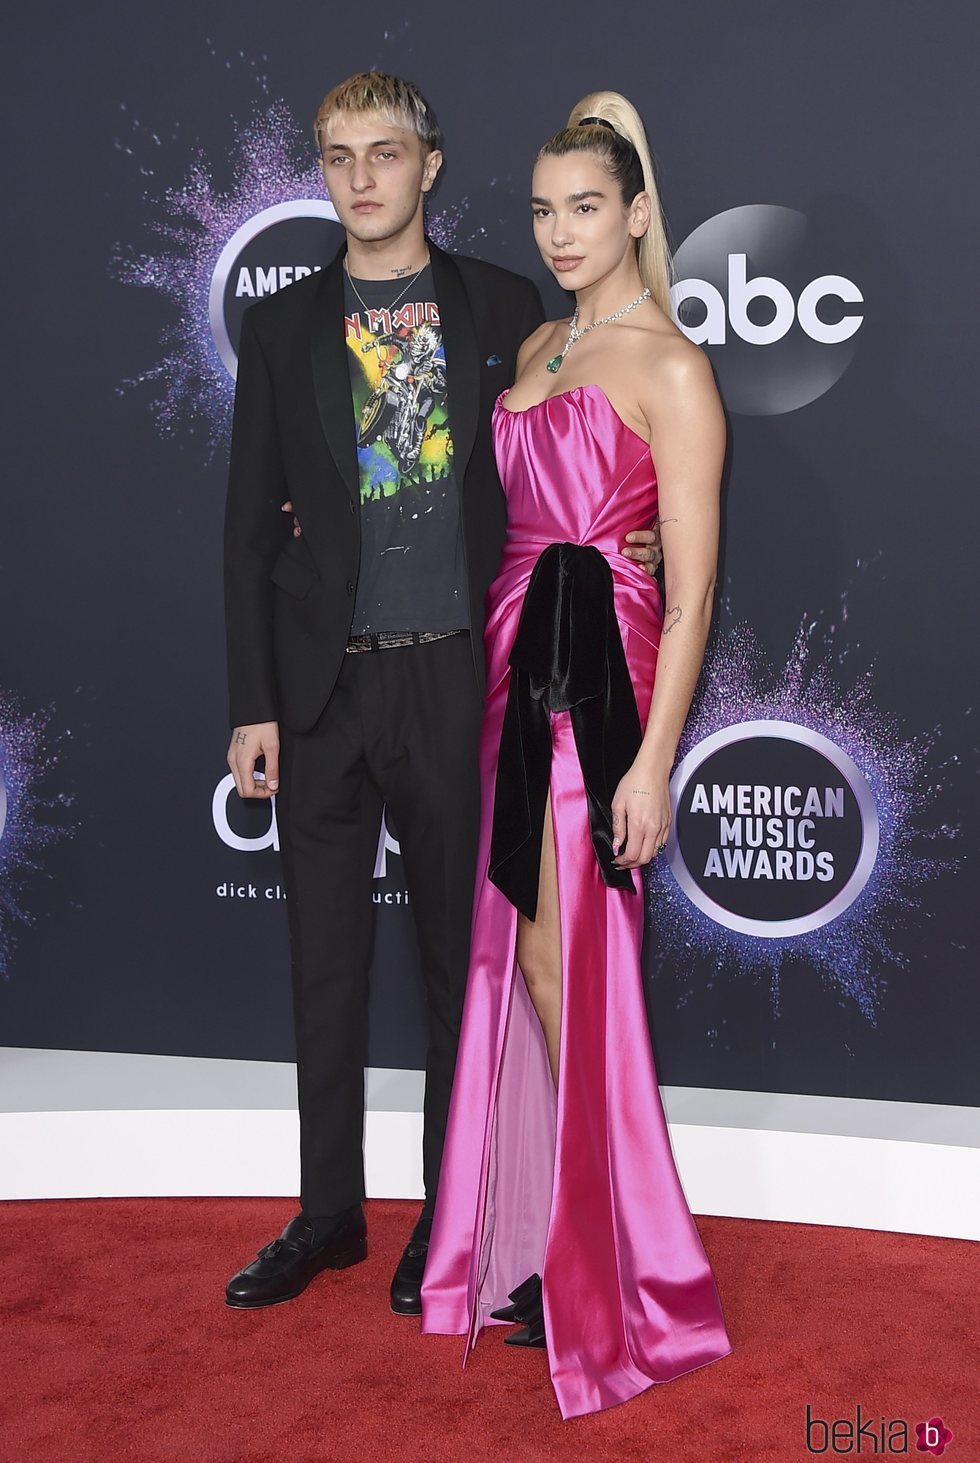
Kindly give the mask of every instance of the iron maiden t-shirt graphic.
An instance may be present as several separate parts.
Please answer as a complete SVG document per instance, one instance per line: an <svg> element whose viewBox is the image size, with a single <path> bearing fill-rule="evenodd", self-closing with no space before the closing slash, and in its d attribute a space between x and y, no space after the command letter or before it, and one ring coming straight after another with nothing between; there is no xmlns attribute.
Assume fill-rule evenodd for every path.
<svg viewBox="0 0 980 1463"><path fill-rule="evenodd" d="M397 281L376 281L346 280L346 333L359 469L362 543L352 631L467 629L469 623L449 409L449 391L438 307L432 293L430 272L427 266L401 297Z"/></svg>

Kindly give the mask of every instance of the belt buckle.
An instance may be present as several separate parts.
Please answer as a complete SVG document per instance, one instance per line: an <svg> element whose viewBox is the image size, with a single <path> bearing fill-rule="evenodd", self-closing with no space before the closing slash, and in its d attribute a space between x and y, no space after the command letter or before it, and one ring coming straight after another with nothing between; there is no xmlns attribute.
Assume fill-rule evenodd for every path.
<svg viewBox="0 0 980 1463"><path fill-rule="evenodd" d="M444 631L414 631L397 632L392 631L370 632L362 632L349 636L345 650L350 653L423 644L464 633L462 630Z"/></svg>

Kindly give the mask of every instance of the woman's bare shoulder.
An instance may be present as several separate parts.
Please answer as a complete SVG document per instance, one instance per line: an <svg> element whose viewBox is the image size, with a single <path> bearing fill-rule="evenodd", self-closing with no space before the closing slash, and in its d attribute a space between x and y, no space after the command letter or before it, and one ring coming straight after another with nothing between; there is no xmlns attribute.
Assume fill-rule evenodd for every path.
<svg viewBox="0 0 980 1463"><path fill-rule="evenodd" d="M662 441L665 434L682 422L688 425L692 419L708 424L721 419L722 411L712 368L706 353L658 309L648 320L641 321L623 335L623 348L616 373L622 383L623 414L628 420L634 416L644 422L648 439ZM632 404L629 410L624 409L628 399Z"/></svg>
<svg viewBox="0 0 980 1463"><path fill-rule="evenodd" d="M638 372L638 379L662 396L714 388L714 376L707 354L678 328L661 317L662 323L654 328L636 330L634 335L632 364Z"/></svg>

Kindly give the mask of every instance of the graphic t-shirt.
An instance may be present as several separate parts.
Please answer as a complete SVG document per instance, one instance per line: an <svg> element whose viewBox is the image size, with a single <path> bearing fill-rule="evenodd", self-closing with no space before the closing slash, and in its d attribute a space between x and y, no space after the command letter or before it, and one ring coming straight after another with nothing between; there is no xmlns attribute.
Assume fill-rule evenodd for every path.
<svg viewBox="0 0 980 1463"><path fill-rule="evenodd" d="M428 264L400 298L398 281L366 281L345 279L345 322L360 479L361 556L352 627L354 631L451 630L469 627L468 599L440 317Z"/></svg>

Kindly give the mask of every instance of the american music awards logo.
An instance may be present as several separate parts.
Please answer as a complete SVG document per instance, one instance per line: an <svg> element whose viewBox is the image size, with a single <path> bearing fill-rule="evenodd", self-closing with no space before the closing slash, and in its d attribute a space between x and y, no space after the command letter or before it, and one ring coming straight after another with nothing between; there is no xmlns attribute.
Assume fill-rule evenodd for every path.
<svg viewBox="0 0 980 1463"><path fill-rule="evenodd" d="M780 976L786 963L803 959L875 1024L888 966L903 965L901 933L927 882L956 867L958 860L932 848L956 837L956 830L928 824L930 805L941 783L933 756L936 733L907 739L880 709L870 670L845 687L831 635L821 645L813 623L800 627L784 667L774 668L748 625L738 624L721 633L708 650L699 688L679 745L671 782L673 820L666 853L647 867L646 880L649 916L656 933L653 966L685 979L700 958L732 973L769 971L773 1005L778 1008Z"/></svg>
<svg viewBox="0 0 980 1463"><path fill-rule="evenodd" d="M234 231L216 260L209 284L208 307L212 337L224 367L233 378L237 371L237 351L242 316L248 305L322 269L338 249L342 236L335 209L328 198L309 198L274 204L249 217Z"/></svg>
<svg viewBox="0 0 980 1463"><path fill-rule="evenodd" d="M710 734L686 755L672 778L673 828L667 856L674 875L689 899L704 913L727 928L768 939L805 934L839 917L856 901L873 871L879 844L879 820L869 782L851 757L825 735L795 723L773 719L738 723Z"/></svg>

